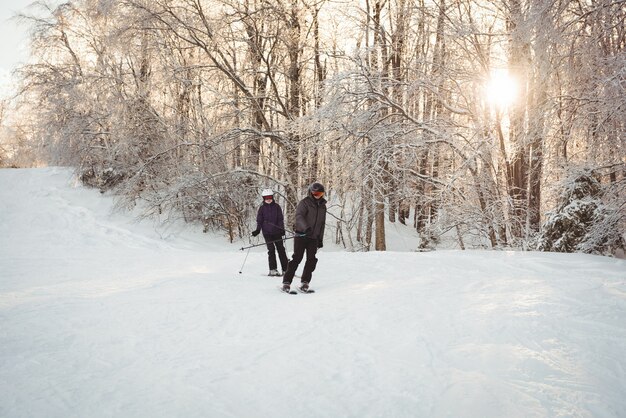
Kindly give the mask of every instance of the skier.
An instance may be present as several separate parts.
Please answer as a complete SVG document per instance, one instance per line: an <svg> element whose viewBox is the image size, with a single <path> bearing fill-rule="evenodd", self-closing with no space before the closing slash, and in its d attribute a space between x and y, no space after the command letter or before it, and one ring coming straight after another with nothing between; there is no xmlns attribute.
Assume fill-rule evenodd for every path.
<svg viewBox="0 0 626 418"><path fill-rule="evenodd" d="M283 276L287 268L288 260L282 238L285 234L283 213L281 208L274 200L274 192L270 189L265 189L261 192L263 199L263 203L259 208L257 214L257 229L251 233L255 237L262 231L268 250L269 273L268 276ZM278 272L275 252L277 250L282 270L282 274Z"/></svg>
<svg viewBox="0 0 626 418"><path fill-rule="evenodd" d="M290 292L290 286L296 271L306 251L306 260L301 278L301 284L298 288L301 292L308 293L314 292L308 287L317 263L316 253L318 249L323 247L323 238L325 226L326 212L326 201L323 197L325 192L324 186L322 184L315 182L308 187L308 195L298 203L296 210L296 220L295 231L297 235L294 240L294 251L293 256L283 277L283 285L282 290L285 292Z"/></svg>

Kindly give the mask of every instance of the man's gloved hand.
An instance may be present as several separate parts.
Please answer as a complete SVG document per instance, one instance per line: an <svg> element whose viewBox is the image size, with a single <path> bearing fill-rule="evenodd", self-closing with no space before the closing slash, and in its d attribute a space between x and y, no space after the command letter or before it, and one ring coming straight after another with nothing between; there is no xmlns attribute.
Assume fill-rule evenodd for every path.
<svg viewBox="0 0 626 418"><path fill-rule="evenodd" d="M323 246L323 242L320 238L320 240L318 240L317 248L322 248Z"/></svg>
<svg viewBox="0 0 626 418"><path fill-rule="evenodd" d="M280 229L279 233L281 237L284 237L286 234L284 229Z"/></svg>
<svg viewBox="0 0 626 418"><path fill-rule="evenodd" d="M255 236L259 235L260 231L259 229L255 229L257 230L253 231L251 235L254 237L257 237Z"/></svg>

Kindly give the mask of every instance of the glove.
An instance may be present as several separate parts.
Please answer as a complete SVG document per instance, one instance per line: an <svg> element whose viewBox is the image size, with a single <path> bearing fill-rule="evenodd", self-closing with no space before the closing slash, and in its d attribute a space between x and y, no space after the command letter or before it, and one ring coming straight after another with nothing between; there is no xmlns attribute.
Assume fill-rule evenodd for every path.
<svg viewBox="0 0 626 418"><path fill-rule="evenodd" d="M285 236L285 230L283 229L282 228L279 232L279 233L281 237L284 236Z"/></svg>
<svg viewBox="0 0 626 418"><path fill-rule="evenodd" d="M257 230L253 231L251 235L254 237L257 237L255 236L259 235L260 231L259 229L255 229Z"/></svg>
<svg viewBox="0 0 626 418"><path fill-rule="evenodd" d="M296 230L295 232L296 236L301 237L305 237L309 234L311 233L311 228L308 228L304 231L300 231Z"/></svg>
<svg viewBox="0 0 626 418"><path fill-rule="evenodd" d="M323 247L323 242L320 238L320 240L318 240L317 249L318 247L318 249Z"/></svg>

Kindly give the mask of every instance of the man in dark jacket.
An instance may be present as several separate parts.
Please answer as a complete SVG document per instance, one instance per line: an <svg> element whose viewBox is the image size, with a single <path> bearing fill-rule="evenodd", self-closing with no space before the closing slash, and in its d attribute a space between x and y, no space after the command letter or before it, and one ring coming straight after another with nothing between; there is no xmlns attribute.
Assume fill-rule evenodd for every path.
<svg viewBox="0 0 626 418"><path fill-rule="evenodd" d="M325 225L326 213L326 201L323 197L325 192L324 186L319 183L313 183L309 187L307 196L298 203L296 210L296 220L295 231L298 236L294 239L294 253L283 279L283 291L289 291L295 273L306 251L306 260L301 278L301 284L298 289L304 292L313 292L308 287L317 263L316 253L318 248L322 248Z"/></svg>
<svg viewBox="0 0 626 418"><path fill-rule="evenodd" d="M266 189L262 191L263 203L259 208L257 214L257 226L256 230L252 232L252 236L256 236L262 231L268 250L269 276L282 276L285 272L287 268L288 260L282 238L285 234L283 213L281 207L274 201L272 189ZM278 253L282 270L282 274L277 271L276 250Z"/></svg>

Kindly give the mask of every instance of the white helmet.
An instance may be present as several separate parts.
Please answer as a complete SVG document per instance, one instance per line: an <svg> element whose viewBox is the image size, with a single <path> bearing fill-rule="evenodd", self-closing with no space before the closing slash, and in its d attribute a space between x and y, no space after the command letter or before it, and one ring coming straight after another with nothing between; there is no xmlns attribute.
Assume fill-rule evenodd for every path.
<svg viewBox="0 0 626 418"><path fill-rule="evenodd" d="M262 190L261 195L262 197L271 196L273 197L274 193L272 190L272 189L267 188L267 189Z"/></svg>

